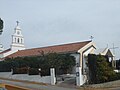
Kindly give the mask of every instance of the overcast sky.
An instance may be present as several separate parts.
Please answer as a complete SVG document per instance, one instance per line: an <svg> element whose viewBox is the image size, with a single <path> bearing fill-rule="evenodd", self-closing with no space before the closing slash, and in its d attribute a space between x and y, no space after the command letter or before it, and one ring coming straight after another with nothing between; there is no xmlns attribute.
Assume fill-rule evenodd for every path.
<svg viewBox="0 0 120 90"><path fill-rule="evenodd" d="M17 19L20 22L20 26L22 30L22 32L25 38L25 45L27 48L31 48L47 46L59 44L75 42L87 40L91 40L90 39L91 34L94 38L93 40L97 47L99 48L103 48L107 47L107 43L110 48L111 48L113 44L113 42L115 46L119 47L116 51L116 58L120 58L120 7L120 0L0 0L0 16L4 21L4 31L1 37L2 41L3 44L5 48L9 48L9 47L11 43L11 35L13 34Z"/></svg>

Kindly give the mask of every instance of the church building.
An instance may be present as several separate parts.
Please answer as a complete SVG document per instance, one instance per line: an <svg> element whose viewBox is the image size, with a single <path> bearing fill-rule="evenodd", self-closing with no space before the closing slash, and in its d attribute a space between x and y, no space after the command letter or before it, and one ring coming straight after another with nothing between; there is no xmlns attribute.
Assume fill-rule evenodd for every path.
<svg viewBox="0 0 120 90"><path fill-rule="evenodd" d="M12 36L12 43L9 49L5 50L1 52L0 53L0 60L5 60L3 59L8 58L23 57L30 56L28 57L33 56L37 56L41 55L41 52L44 52L44 54L51 53L60 53L64 54L68 53L75 57L76 62L76 66L73 68L73 72L71 73L76 74L78 70L79 72L79 76L77 78L78 82L76 83L79 85L83 85L86 81L87 83L87 75L88 71L87 73L88 68L86 64L87 62L88 53L89 54L99 54L104 55L102 54L106 55L106 54L110 56L112 58L113 58L112 54L109 49L103 50L105 51L101 53L99 52L95 52L96 48L96 46L91 40L89 41L78 42L70 43L59 45L50 46L44 47L40 47L36 48L26 49L24 43L24 38L22 34L22 31L18 24L18 23L17 21L17 25L14 30L14 34ZM76 67L80 67L78 68L79 70L76 69Z"/></svg>

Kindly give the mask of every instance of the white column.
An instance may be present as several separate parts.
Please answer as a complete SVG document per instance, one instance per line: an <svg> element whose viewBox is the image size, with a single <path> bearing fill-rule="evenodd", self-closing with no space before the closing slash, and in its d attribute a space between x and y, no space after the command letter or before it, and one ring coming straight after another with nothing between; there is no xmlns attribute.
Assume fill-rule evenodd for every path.
<svg viewBox="0 0 120 90"><path fill-rule="evenodd" d="M76 84L77 86L81 86L83 84L82 82L82 78L81 75L82 77L81 73L82 75L81 71L81 67L76 67Z"/></svg>
<svg viewBox="0 0 120 90"><path fill-rule="evenodd" d="M55 73L55 69L54 68L50 68L51 81L51 85L55 85L56 81Z"/></svg>

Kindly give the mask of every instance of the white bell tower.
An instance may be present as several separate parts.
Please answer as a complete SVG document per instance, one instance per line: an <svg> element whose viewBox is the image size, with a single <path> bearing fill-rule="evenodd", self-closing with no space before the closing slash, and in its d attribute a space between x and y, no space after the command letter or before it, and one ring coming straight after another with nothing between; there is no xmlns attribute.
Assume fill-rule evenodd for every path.
<svg viewBox="0 0 120 90"><path fill-rule="evenodd" d="M14 34L12 35L12 39L11 50L13 51L24 50L25 49L24 42L24 38L21 32L21 29L18 24L20 23L17 21L16 20L17 24L17 25L14 30Z"/></svg>

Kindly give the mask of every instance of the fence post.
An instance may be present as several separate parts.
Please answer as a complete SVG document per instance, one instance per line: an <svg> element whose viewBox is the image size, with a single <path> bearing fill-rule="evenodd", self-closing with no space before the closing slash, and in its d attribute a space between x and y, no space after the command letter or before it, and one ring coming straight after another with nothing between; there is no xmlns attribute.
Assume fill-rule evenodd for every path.
<svg viewBox="0 0 120 90"><path fill-rule="evenodd" d="M50 68L51 81L51 85L55 85L56 81L55 73L55 69L54 68Z"/></svg>

